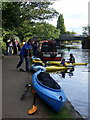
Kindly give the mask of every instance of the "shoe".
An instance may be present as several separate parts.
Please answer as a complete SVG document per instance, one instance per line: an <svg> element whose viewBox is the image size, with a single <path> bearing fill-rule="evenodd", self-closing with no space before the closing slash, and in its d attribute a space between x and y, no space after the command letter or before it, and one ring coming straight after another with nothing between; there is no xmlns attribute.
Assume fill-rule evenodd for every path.
<svg viewBox="0 0 90 120"><path fill-rule="evenodd" d="M26 70L26 72L31 72L31 69L27 69L29 70Z"/></svg>
<svg viewBox="0 0 90 120"><path fill-rule="evenodd" d="M26 72L24 69L20 68L19 70L22 72Z"/></svg>
<svg viewBox="0 0 90 120"><path fill-rule="evenodd" d="M16 66L16 69L19 70L19 67Z"/></svg>

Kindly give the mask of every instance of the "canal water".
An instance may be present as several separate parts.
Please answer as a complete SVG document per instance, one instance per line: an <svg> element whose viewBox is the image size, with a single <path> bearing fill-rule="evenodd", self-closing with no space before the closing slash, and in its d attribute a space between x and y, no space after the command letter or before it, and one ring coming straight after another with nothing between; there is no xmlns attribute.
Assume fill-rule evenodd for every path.
<svg viewBox="0 0 90 120"><path fill-rule="evenodd" d="M62 78L62 77L61 73L57 72L59 73L50 73L55 80L59 83L64 91L64 92L66 95L66 96L71 103L77 111L81 114L83 118L88 118L88 103L89 105L88 99L89 101L88 96L89 96L88 93L88 89L89 85L88 85L90 73L90 62L89 64L90 57L89 55L90 51L85 49L86 50L84 50L80 48L78 49L72 49L69 51L65 51L63 52L63 56L67 61L71 52L74 56L76 60L76 62L84 63L88 63L88 65L87 66L83 65L79 66L81 65L75 66L75 68L72 75L71 75L68 73L65 74L65 78Z"/></svg>

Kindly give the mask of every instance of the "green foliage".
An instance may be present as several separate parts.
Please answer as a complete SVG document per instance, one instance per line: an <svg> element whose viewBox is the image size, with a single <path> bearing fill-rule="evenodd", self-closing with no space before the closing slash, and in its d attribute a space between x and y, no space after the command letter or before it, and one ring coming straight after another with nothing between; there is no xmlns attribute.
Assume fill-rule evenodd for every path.
<svg viewBox="0 0 90 120"><path fill-rule="evenodd" d="M77 33L73 31L72 32L68 31L67 30L65 34L73 34L73 35Z"/></svg>
<svg viewBox="0 0 90 120"><path fill-rule="evenodd" d="M61 112L56 113L52 111L51 110L49 107L44 105L45 109L45 111L48 115L51 120L62 120L66 119L71 120L75 120L75 119L71 112L65 107L60 111Z"/></svg>
<svg viewBox="0 0 90 120"><path fill-rule="evenodd" d="M18 27L21 23L20 12L20 4L19 4L16 2L2 2L2 27L6 30L13 30L13 29Z"/></svg>
<svg viewBox="0 0 90 120"><path fill-rule="evenodd" d="M83 26L83 33L82 34L86 37L90 38L90 27L89 26L85 26L84 28Z"/></svg>
<svg viewBox="0 0 90 120"><path fill-rule="evenodd" d="M5 30L13 30L13 28L17 28L21 26L19 25L21 25L23 21L29 20L27 21L43 20L52 18L58 15L58 12L55 12L57 11L52 8L48 6L52 4L49 2L2 2L2 25Z"/></svg>
<svg viewBox="0 0 90 120"><path fill-rule="evenodd" d="M59 34L60 34L60 30L56 29L54 26L44 23L42 23L42 20L49 19L57 16L58 14L58 12L49 6L53 4L50 2L3 2L2 5L1 10L2 8L2 28L3 26L2 34L2 38L5 42L8 39L14 39L16 35L22 41L26 41L30 38L34 37L38 37L39 40L46 39L50 39L58 38ZM41 21L41 23L38 23L38 21Z"/></svg>
<svg viewBox="0 0 90 120"><path fill-rule="evenodd" d="M0 11L2 8L2 2L0 0Z"/></svg>
<svg viewBox="0 0 90 120"><path fill-rule="evenodd" d="M15 30L11 31L12 30L8 30L2 29L2 40L6 41L5 42L9 39L13 40L14 39L16 38L19 42L19 39L15 36L17 33Z"/></svg>
<svg viewBox="0 0 90 120"><path fill-rule="evenodd" d="M52 5L52 3L50 2L23 2L22 5L21 10L22 14L22 18L26 20L28 20L28 19L32 21L33 20L43 20L52 18L58 15L58 12L52 8L48 6Z"/></svg>
<svg viewBox="0 0 90 120"><path fill-rule="evenodd" d="M60 32L60 30L59 29L55 29L57 28L52 25L45 22L41 22L43 23L36 23L36 24L33 29L33 35L39 39L40 40L51 40L49 39L54 40L55 38L59 38Z"/></svg>
<svg viewBox="0 0 90 120"><path fill-rule="evenodd" d="M26 20L26 22L25 20L21 26L23 26L16 29L16 30L18 34L17 35L20 39L22 41L26 41L30 38L35 37L39 38L37 39L40 40L44 39L45 40L58 38L60 34L60 30L58 29L55 28L57 27L53 27L55 26L49 24L45 22L40 22L42 23L37 22L39 23L34 23L34 26L33 24L32 26L30 22Z"/></svg>
<svg viewBox="0 0 90 120"><path fill-rule="evenodd" d="M6 50L6 43L2 41L2 48L1 46L2 50L2 52L3 54Z"/></svg>
<svg viewBox="0 0 90 120"><path fill-rule="evenodd" d="M27 41L32 35L32 33L33 29L32 31L33 27L28 20L26 20L23 22L22 23L20 27L16 28L16 33L18 34L16 34L20 39L22 41Z"/></svg>
<svg viewBox="0 0 90 120"><path fill-rule="evenodd" d="M3 40L3 38L0 34L0 54L2 49L2 52L6 51L6 44Z"/></svg>
<svg viewBox="0 0 90 120"><path fill-rule="evenodd" d="M66 29L64 23L64 21L63 14L60 14L57 21L57 29L60 29L60 33L63 34L67 33L66 32Z"/></svg>

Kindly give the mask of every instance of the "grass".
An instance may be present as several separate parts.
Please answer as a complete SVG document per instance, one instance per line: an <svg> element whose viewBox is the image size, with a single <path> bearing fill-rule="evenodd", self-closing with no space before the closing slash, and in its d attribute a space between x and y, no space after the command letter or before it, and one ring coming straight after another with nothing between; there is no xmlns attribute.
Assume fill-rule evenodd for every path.
<svg viewBox="0 0 90 120"><path fill-rule="evenodd" d="M67 109L67 108L64 107L60 112L56 113L53 112L48 109L48 112L47 110L48 115L54 119L60 119L69 118L70 120L74 120L73 116L71 114Z"/></svg>
<svg viewBox="0 0 90 120"><path fill-rule="evenodd" d="M49 108L46 104L44 104L45 112L47 112L49 118L53 120L63 120L64 119L75 120L75 119L71 112L65 107L63 107L63 108L60 112L56 113Z"/></svg>

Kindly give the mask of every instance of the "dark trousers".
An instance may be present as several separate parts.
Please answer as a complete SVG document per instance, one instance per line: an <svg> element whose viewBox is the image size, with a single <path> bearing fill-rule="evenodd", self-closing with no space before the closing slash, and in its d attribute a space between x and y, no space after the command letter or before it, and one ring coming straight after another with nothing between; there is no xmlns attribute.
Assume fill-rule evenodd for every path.
<svg viewBox="0 0 90 120"><path fill-rule="evenodd" d="M38 56L38 52L37 49L35 49L33 50L33 54L36 58Z"/></svg>
<svg viewBox="0 0 90 120"><path fill-rule="evenodd" d="M17 63L17 68L19 68L22 64L24 60L25 57L26 67L26 71L29 71L29 59L23 55L21 53L20 55L20 60L18 64Z"/></svg>

